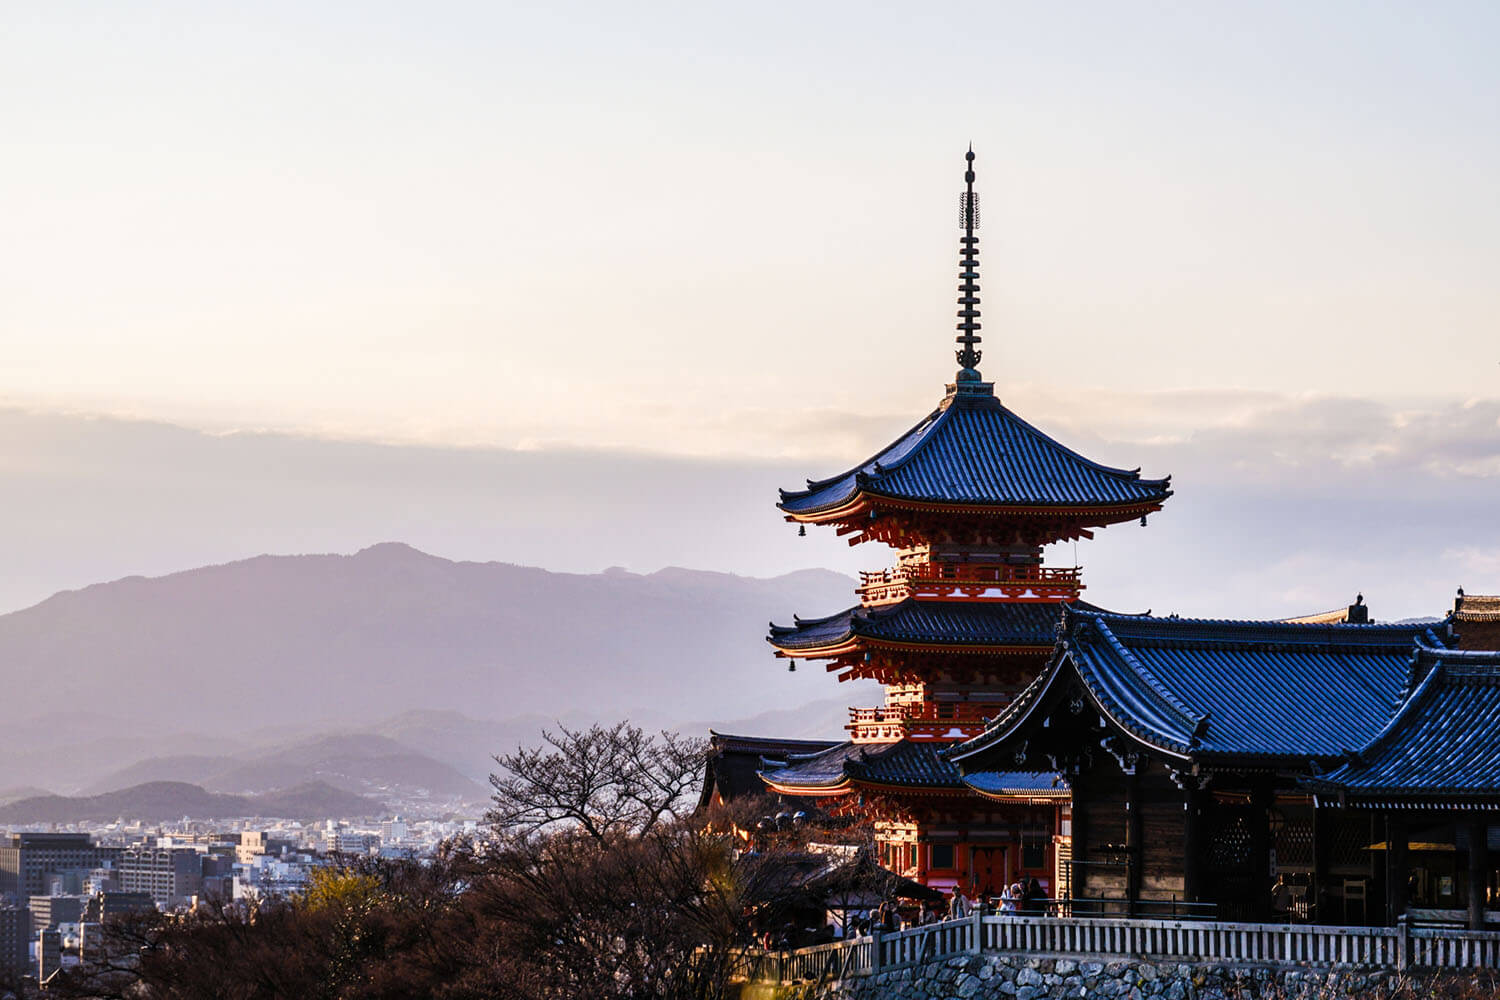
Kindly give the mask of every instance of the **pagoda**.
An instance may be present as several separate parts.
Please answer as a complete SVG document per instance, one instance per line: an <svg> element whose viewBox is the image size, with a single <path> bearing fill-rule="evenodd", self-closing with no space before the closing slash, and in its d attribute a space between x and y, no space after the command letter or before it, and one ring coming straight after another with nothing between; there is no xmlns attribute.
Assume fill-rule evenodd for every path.
<svg viewBox="0 0 1500 1000"><path fill-rule="evenodd" d="M807 525L828 525L852 544L880 541L896 550L894 567L861 575L858 604L837 614L771 627L768 640L780 658L821 661L842 680L868 677L885 685L884 705L850 709L849 740L824 749L765 762L760 778L778 794L823 799L833 812L861 812L872 819L883 865L928 885L988 895L1021 878L1038 878L1050 894L1058 894L1065 861L1069 791L1052 770L990 772L965 780L940 751L978 735L1045 666L1052 651L1063 604L1087 610L1079 568L1044 565L1045 545L1091 537L1094 528L1148 517L1171 495L1168 481L1094 463L1043 433L1006 408L980 373L979 206L971 147L960 201L959 372L936 408L893 443L849 471L781 494L779 509L805 533Z"/></svg>

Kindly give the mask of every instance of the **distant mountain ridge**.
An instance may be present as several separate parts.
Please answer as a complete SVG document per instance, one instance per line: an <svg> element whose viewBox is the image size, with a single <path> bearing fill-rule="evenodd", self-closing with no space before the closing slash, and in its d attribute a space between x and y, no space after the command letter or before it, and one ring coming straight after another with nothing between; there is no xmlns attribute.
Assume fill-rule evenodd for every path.
<svg viewBox="0 0 1500 1000"><path fill-rule="evenodd" d="M164 781L146 783L100 795L80 797L48 795L18 800L0 807L0 824L107 823L119 818L149 822L167 822L187 816L196 819L228 819L246 817L260 817L310 821L324 818L378 816L386 810L382 802L348 793L318 781L254 797L216 794L188 783Z"/></svg>
<svg viewBox="0 0 1500 1000"><path fill-rule="evenodd" d="M256 792L317 779L350 792L387 796L387 789L430 788L436 795L484 795L494 755L534 741L543 727L627 718L648 728L676 727L687 721L765 718L778 729L841 728L842 709L819 704L832 693L820 671L785 672L763 642L767 620L833 612L854 602L853 580L830 571L806 570L767 580L676 567L641 576L618 568L595 574L566 574L506 563L455 562L387 542L350 555L264 556L152 578L133 577L57 594L33 607L0 616L0 690L46 692L46 699L17 699L3 708L10 751L0 763L0 784L101 793L152 781L182 781L222 793Z"/></svg>
<svg viewBox="0 0 1500 1000"><path fill-rule="evenodd" d="M778 673L762 639L768 618L834 611L853 602L851 582L829 571L807 570L768 580L675 568L644 576L615 570L593 575L565 574L502 563L453 562L388 542L351 555L266 556L149 579L134 577L57 594L32 608L0 616L0 679L17 690L48 690L50 704L90 704L108 681L112 712L159 717L166 697L234 707L236 717L310 723L336 712L352 720L384 717L413 708L462 709L471 714L556 714L610 705L618 716L647 704L680 718L710 716L729 698L755 712L802 701L785 694L804 686Z"/></svg>
<svg viewBox="0 0 1500 1000"><path fill-rule="evenodd" d="M0 806L23 799L51 795L47 790L34 786L19 786L10 788L0 789Z"/></svg>
<svg viewBox="0 0 1500 1000"><path fill-rule="evenodd" d="M462 796L471 800L484 798L487 791L451 766L375 733L331 735L298 742L267 752L259 752L249 756L188 754L148 758L95 780L84 790L84 794L98 794L147 782L166 781L188 782L212 791L234 794L255 794L313 779L354 794L377 794L422 789L439 796Z"/></svg>

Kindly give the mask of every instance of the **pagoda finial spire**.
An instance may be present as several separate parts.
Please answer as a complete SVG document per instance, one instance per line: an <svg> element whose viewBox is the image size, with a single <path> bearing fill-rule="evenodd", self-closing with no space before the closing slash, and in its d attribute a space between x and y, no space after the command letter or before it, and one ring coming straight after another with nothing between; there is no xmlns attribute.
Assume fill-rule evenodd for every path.
<svg viewBox="0 0 1500 1000"><path fill-rule="evenodd" d="M965 235L960 239L961 251L958 323L956 328L961 332L955 341L962 346L956 353L956 359L963 370L974 373L966 380L960 372L960 381L978 380L977 368L983 353L975 347L982 339L977 332L981 327L979 305L978 238L975 234L980 222L978 196L974 190L975 174L973 163L975 156L971 143L965 156L966 166L964 177L966 188L960 199L960 223Z"/></svg>

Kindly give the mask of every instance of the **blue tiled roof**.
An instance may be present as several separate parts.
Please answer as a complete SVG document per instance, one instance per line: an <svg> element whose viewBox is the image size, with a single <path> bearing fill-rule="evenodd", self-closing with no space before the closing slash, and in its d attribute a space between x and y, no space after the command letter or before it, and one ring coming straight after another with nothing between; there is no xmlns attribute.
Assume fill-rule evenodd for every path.
<svg viewBox="0 0 1500 1000"><path fill-rule="evenodd" d="M939 756L940 744L902 740L892 743L876 744L847 742L817 754L789 757L785 766L768 767L761 772L763 778L780 786L813 789L835 788L851 780L883 785L915 787L961 787L957 768Z"/></svg>
<svg viewBox="0 0 1500 1000"><path fill-rule="evenodd" d="M1417 666L1427 673L1389 725L1354 754L1354 759L1332 772L1306 783L1322 792L1340 791L1357 798L1459 797L1500 797L1500 653L1424 649Z"/></svg>
<svg viewBox="0 0 1500 1000"><path fill-rule="evenodd" d="M962 776L963 784L984 795L1056 795L1060 797L1069 795L1070 791L1061 774L1048 771L981 771Z"/></svg>
<svg viewBox="0 0 1500 1000"><path fill-rule="evenodd" d="M930 415L887 448L859 466L831 479L813 482L803 491L782 491L780 508L791 514L811 514L843 505L861 491L873 495L921 502L1004 507L1136 507L1161 503L1171 494L1170 479L1142 480L1138 472L1107 467L1090 461L1036 429L1001 404L990 392L950 395Z"/></svg>
<svg viewBox="0 0 1500 1000"><path fill-rule="evenodd" d="M784 762L765 760L760 774L763 779L782 785L813 789L837 787L847 780L845 765L850 757L859 752L859 745L848 741L834 745L826 750L805 754L789 754Z"/></svg>
<svg viewBox="0 0 1500 1000"><path fill-rule="evenodd" d="M863 744L861 753L850 758L846 764L846 770L851 779L877 784L917 787L962 787L957 767L939 756L943 744L902 740L891 744Z"/></svg>
<svg viewBox="0 0 1500 1000"><path fill-rule="evenodd" d="M699 809L707 807L716 791L726 801L754 792L763 792L765 788L757 774L769 761L782 761L789 754L808 754L820 752L838 745L833 741L770 738L723 734L710 731L710 746L705 771L705 781L700 796Z"/></svg>
<svg viewBox="0 0 1500 1000"><path fill-rule="evenodd" d="M768 642L782 650L795 651L836 645L856 637L895 642L988 645L1032 645L1049 647L1055 642L1062 604L1050 602L942 601L908 599L896 604L872 607L857 606L825 618L801 620L791 627L771 625ZM1076 601L1068 606L1093 609L1092 605Z"/></svg>
<svg viewBox="0 0 1500 1000"><path fill-rule="evenodd" d="M965 760L1002 739L1020 724L1061 673L1070 668L1114 722L1144 741L1176 754L1310 758L1334 758L1369 741L1390 720L1403 696L1416 642L1444 646L1431 623L1400 625L1321 625L1122 616L1069 609L1065 613L1064 656L1057 657L982 735L950 751L954 759Z"/></svg>

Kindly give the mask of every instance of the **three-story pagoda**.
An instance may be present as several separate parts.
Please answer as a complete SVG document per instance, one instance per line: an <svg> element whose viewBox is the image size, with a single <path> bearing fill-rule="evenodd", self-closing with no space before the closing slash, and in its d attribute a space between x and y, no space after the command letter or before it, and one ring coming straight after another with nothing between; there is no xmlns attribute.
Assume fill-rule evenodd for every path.
<svg viewBox="0 0 1500 1000"><path fill-rule="evenodd" d="M937 408L880 453L846 472L782 494L779 506L789 522L832 526L852 544L879 541L897 550L894 568L862 574L858 605L833 615L772 627L768 639L780 658L823 661L840 679L871 678L886 686L883 706L851 709L848 742L766 766L760 776L772 790L785 795L826 798L835 811L862 810L873 819L884 865L930 885L990 895L1016 879L1035 877L1055 893L1060 833L1066 833L1067 787L1050 771L989 774L967 783L939 751L976 735L1042 670L1052 649L1063 603L1087 609L1079 568L1044 565L1043 548L1051 543L1092 537L1092 529L1149 516L1170 496L1169 482L1094 463L1056 441L1007 409L981 374L978 244L979 208L971 148L960 202L959 371Z"/></svg>

